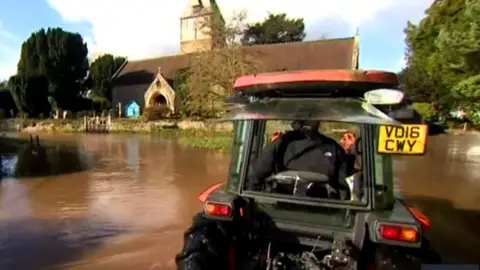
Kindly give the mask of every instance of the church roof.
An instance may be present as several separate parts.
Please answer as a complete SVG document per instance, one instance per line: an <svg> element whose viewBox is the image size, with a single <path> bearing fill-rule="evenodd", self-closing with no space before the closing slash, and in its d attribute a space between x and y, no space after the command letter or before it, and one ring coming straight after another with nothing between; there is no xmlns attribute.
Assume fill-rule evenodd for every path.
<svg viewBox="0 0 480 270"><path fill-rule="evenodd" d="M245 47L246 51L254 56L262 65L263 72L270 72L286 70L334 69L349 69L356 68L358 57L358 45L354 37L347 38L318 40L314 41L261 45L256 45ZM180 54L150 59L129 61L118 71L114 81L114 85L133 85L151 83L160 67L164 79L171 80L177 70L188 67L191 61L192 54Z"/></svg>

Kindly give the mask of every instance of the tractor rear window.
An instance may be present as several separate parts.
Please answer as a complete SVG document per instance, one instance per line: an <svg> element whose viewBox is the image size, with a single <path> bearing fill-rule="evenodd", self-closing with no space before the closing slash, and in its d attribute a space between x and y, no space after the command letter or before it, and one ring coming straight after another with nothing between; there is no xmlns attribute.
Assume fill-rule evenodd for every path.
<svg viewBox="0 0 480 270"><path fill-rule="evenodd" d="M356 152L356 139L361 136L359 125L353 123L306 121L296 121L266 120L262 136L253 137L263 141L257 143L253 142L260 149L251 149L255 156L251 157L250 164L244 186L245 190L275 193L285 195L290 195L296 198L305 197L339 200L345 200L365 204L366 200L364 179L361 165L361 155Z"/></svg>
<svg viewBox="0 0 480 270"><path fill-rule="evenodd" d="M243 133L242 139L250 139L245 153L239 149L234 152L248 155L240 158L245 162L242 166L247 170L242 172L241 192L245 191L253 196L276 197L281 199L306 202L307 204L325 200L330 201L366 205L368 201L367 178L362 167L362 161L371 158L370 151L356 151L364 148L365 141L362 137L371 138L369 125L397 125L398 123L370 104L359 99L347 98L273 98L269 99L249 99L248 102L231 103L230 111L224 116L224 120L250 123L248 135ZM240 130L236 130L236 135L240 135ZM270 194L266 196L257 194Z"/></svg>

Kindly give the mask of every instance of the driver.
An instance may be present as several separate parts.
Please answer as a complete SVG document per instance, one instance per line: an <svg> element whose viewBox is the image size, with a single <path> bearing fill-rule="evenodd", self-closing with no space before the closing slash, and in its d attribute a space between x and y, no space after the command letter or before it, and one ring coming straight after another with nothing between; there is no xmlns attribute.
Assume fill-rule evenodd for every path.
<svg viewBox="0 0 480 270"><path fill-rule="evenodd" d="M247 184L248 189L260 191L263 189L266 179L272 175L287 170L306 171L324 174L328 176L331 180L330 185L335 189L346 192L348 197L350 197L348 184L344 179L350 174L351 168L351 163L344 149L334 140L324 135L319 132L320 125L320 121L303 121L297 120L291 123L293 129L281 135L275 140L264 148L259 154L258 159L252 162Z"/></svg>

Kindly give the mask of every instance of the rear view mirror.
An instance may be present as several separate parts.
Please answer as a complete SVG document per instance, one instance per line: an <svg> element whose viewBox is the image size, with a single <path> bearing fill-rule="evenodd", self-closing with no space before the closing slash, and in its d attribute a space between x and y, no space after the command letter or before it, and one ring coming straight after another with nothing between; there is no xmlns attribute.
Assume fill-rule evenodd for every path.
<svg viewBox="0 0 480 270"><path fill-rule="evenodd" d="M402 91L394 89L375 89L377 90L372 90L365 93L364 95L364 99L369 103L373 105L393 105L401 103L404 97L404 93Z"/></svg>

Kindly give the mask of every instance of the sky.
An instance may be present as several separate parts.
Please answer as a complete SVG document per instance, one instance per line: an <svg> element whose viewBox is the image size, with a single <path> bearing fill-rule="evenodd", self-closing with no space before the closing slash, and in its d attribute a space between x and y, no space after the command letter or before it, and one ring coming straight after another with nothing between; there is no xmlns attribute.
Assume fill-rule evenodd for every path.
<svg viewBox="0 0 480 270"><path fill-rule="evenodd" d="M0 0L0 80L6 79L15 73L22 42L28 38L31 33L41 28L60 27L68 31L80 33L87 43L91 56L107 53L126 57L131 60L174 54L179 52L180 23L179 19L189 0L4 0ZM360 41L360 68L399 71L404 64L404 51L405 47L403 30L408 20L418 24L432 0L262 0L216 0L224 17L227 21L236 13L245 11L250 22L260 21L270 13L286 13L290 17L303 17L306 25L307 40L314 40L325 36L332 38L353 36L359 29Z"/></svg>

